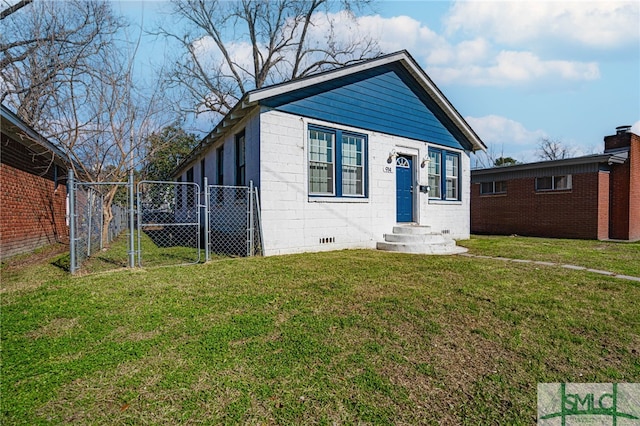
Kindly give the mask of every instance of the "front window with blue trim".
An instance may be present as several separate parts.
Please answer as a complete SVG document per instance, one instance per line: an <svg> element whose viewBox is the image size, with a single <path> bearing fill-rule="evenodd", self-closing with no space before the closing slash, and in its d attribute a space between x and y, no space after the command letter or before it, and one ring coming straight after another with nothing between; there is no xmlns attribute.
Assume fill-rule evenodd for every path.
<svg viewBox="0 0 640 426"><path fill-rule="evenodd" d="M366 136L344 131L310 126L308 139L309 165L309 194L313 196L366 197L365 165L367 141Z"/></svg>
<svg viewBox="0 0 640 426"><path fill-rule="evenodd" d="M452 201L456 201L460 200L460 154L442 149L429 148L429 164L428 168L429 178L429 198Z"/></svg>

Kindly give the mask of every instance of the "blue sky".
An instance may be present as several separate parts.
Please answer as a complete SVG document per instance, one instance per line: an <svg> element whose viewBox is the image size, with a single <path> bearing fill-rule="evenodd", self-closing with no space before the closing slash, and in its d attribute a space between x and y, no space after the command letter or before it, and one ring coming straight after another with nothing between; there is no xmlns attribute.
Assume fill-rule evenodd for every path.
<svg viewBox="0 0 640 426"><path fill-rule="evenodd" d="M492 156L510 156L522 161L536 161L536 145L541 137L556 139L571 147L576 155L602 152L603 137L614 133L617 125L633 125L636 133L640 132L640 2L602 1L598 2L534 1L468 1L460 2L428 1L378 1L373 16L359 17L360 28L377 38L382 49L387 53L403 49L408 50L488 146ZM166 3L112 0L116 9L124 12L133 20L150 28L158 21L157 11L166 7ZM150 42L146 37L143 51L156 58L162 57L166 47L163 41Z"/></svg>

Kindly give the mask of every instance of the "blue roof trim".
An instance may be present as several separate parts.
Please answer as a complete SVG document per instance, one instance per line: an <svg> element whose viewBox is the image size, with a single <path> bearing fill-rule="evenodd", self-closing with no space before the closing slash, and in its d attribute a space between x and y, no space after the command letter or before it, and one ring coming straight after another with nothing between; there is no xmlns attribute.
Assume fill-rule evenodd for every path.
<svg viewBox="0 0 640 426"><path fill-rule="evenodd" d="M404 67L397 63L392 63L324 82L264 99L259 103L274 109L306 117L427 142L458 149L472 149L472 145L429 95L420 86Z"/></svg>

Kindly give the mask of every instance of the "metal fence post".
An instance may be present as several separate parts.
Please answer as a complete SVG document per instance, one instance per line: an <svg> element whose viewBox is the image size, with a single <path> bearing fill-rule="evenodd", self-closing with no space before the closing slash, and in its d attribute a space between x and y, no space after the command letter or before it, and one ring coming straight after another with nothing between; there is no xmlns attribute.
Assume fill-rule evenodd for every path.
<svg viewBox="0 0 640 426"><path fill-rule="evenodd" d="M88 224L88 231L87 248L87 252L86 254L87 258L91 256L92 229L93 223L93 217L94 193L92 187L90 192L89 190L88 204L87 202Z"/></svg>
<svg viewBox="0 0 640 426"><path fill-rule="evenodd" d="M134 195L134 178L133 169L131 169L129 173L129 180L128 184L129 194L129 247L129 267L134 269L135 265L135 252L134 245L135 241L134 237L135 225Z"/></svg>
<svg viewBox="0 0 640 426"><path fill-rule="evenodd" d="M100 193L100 226L99 230L100 240L100 250L103 250L105 242L103 240L104 217L104 195ZM108 239L108 234L107 237ZM109 242L108 240L107 243Z"/></svg>
<svg viewBox="0 0 640 426"><path fill-rule="evenodd" d="M260 254L264 256L264 244L263 231L261 215L260 199L259 196L258 189L256 186L255 191L255 205L257 216L257 222L259 233L258 238L259 236Z"/></svg>
<svg viewBox="0 0 640 426"><path fill-rule="evenodd" d="M68 172L68 181L69 213L69 222L70 256L70 273L73 274L77 271L76 263L76 252L75 229L76 224L75 211L75 189L74 172L70 169Z"/></svg>
<svg viewBox="0 0 640 426"><path fill-rule="evenodd" d="M205 262L208 262L210 259L209 232L210 208L210 201L209 190L208 179L205 175L204 180L204 195L205 199L204 206L205 210L204 219L204 230L205 258Z"/></svg>
<svg viewBox="0 0 640 426"><path fill-rule="evenodd" d="M250 232L249 243L249 256L254 256L254 224L253 201L254 191L253 182L251 179L249 183L250 184L249 191L249 228Z"/></svg>

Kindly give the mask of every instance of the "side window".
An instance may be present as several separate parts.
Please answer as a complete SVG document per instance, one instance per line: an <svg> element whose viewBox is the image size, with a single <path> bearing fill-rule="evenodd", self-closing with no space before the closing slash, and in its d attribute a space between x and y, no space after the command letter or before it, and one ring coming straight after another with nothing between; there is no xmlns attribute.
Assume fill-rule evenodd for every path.
<svg viewBox="0 0 640 426"><path fill-rule="evenodd" d="M195 206L195 186L191 185L186 185L187 197L187 208L191 208ZM186 179L188 183L194 183L194 170L192 166L187 172L186 175Z"/></svg>
<svg viewBox="0 0 640 426"><path fill-rule="evenodd" d="M216 151L216 167L217 171L216 174L216 185L224 185L224 147L219 147Z"/></svg>
<svg viewBox="0 0 640 426"><path fill-rule="evenodd" d="M245 148L245 131L243 130L242 132L236 135L235 140L235 164L236 168L235 173L235 185L242 186L246 185Z"/></svg>
<svg viewBox="0 0 640 426"><path fill-rule="evenodd" d="M200 177L200 181L201 191L205 190L204 189L205 183L205 159L203 158L200 163L200 173L201 171Z"/></svg>

